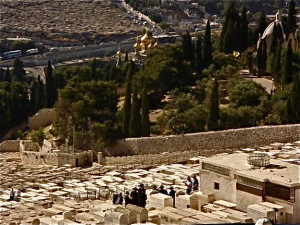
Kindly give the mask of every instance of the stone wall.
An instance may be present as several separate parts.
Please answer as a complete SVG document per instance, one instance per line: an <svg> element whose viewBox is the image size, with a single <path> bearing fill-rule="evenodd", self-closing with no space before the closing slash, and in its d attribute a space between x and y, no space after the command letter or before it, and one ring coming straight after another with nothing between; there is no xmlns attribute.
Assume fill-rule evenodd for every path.
<svg viewBox="0 0 300 225"><path fill-rule="evenodd" d="M0 152L19 152L20 146L20 141L18 140L7 140L9 141L5 141L1 143L0 144Z"/></svg>
<svg viewBox="0 0 300 225"><path fill-rule="evenodd" d="M296 124L294 125L266 126L247 128L225 130L223 131L210 132L194 133L182 135L176 135L155 137L139 138L130 138L118 141L114 147L106 150L114 154L124 155L127 154L135 155L158 154L165 152L201 151L205 150L220 149L222 153L224 149L235 149L249 147L255 147L267 145L276 142L288 142L300 140L300 124Z"/></svg>
<svg viewBox="0 0 300 225"><path fill-rule="evenodd" d="M93 151L86 151L78 153L45 153L30 151L24 151L20 153L21 157L22 163L29 165L45 165L62 166L66 164L69 164L73 166L73 167L77 166L81 166L92 165L92 161L91 160L93 155Z"/></svg>
<svg viewBox="0 0 300 225"><path fill-rule="evenodd" d="M39 127L43 127L48 125L52 123L53 119L54 119L55 113L54 109L43 109L37 113L33 116L28 118L28 126L30 130L33 129L38 129Z"/></svg>
<svg viewBox="0 0 300 225"><path fill-rule="evenodd" d="M207 157L213 155L220 153L220 150L205 150L201 151L195 151L173 152L165 152L158 154L136 155L130 156L110 157L106 157L104 161L104 165L105 164L113 166L125 166L129 165L144 166L148 166L159 165L176 163L186 161L192 157L205 156ZM233 151L234 150L227 149L222 151L222 153L232 153Z"/></svg>

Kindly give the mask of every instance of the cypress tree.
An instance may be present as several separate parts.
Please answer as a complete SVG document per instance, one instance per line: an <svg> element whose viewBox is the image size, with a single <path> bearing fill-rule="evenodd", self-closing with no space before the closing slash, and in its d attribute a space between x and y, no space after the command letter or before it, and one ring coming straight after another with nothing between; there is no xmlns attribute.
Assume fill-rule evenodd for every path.
<svg viewBox="0 0 300 225"><path fill-rule="evenodd" d="M198 74L200 74L203 68L202 53L202 39L200 35L198 35L197 39L195 52L196 70Z"/></svg>
<svg viewBox="0 0 300 225"><path fill-rule="evenodd" d="M218 82L216 77L214 80L214 81L211 93L209 99L209 112L208 116L207 125L208 130L217 130L218 128L218 121L220 117L219 112L219 105L218 86Z"/></svg>
<svg viewBox="0 0 300 225"><path fill-rule="evenodd" d="M4 80L8 82L11 82L11 76L9 67L8 66L5 72L5 75Z"/></svg>
<svg viewBox="0 0 300 225"><path fill-rule="evenodd" d="M140 104L137 91L137 87L135 87L133 93L133 99L131 107L131 114L129 126L129 137L140 137L141 135L141 121L140 108Z"/></svg>
<svg viewBox="0 0 300 225"><path fill-rule="evenodd" d="M132 90L131 86L132 80L132 76L134 72L133 63L134 62L130 61L128 66L126 78L126 85L125 96L123 112L123 118L122 129L124 137L128 137L129 135L129 123L130 119L131 101L131 96Z"/></svg>
<svg viewBox="0 0 300 225"><path fill-rule="evenodd" d="M288 11L287 23L292 32L294 32L296 30L297 26L297 21L296 16L297 12L296 11L295 4L294 0L291 0L289 4Z"/></svg>
<svg viewBox="0 0 300 225"><path fill-rule="evenodd" d="M45 87L43 82L40 77L39 75L38 77L38 91L36 103L37 107L38 110L44 108L46 106L45 101L46 101L45 98Z"/></svg>
<svg viewBox="0 0 300 225"><path fill-rule="evenodd" d="M185 35L183 35L182 43L183 55L185 60L190 62L192 67L193 68L194 68L195 60L195 52L194 47L192 43L192 39L188 31L187 31Z"/></svg>
<svg viewBox="0 0 300 225"><path fill-rule="evenodd" d="M277 47L274 59L275 59L275 61L273 65L274 69L273 68L274 74L274 79L277 83L280 82L281 78L280 80L281 68L281 57L282 59L281 52L281 45L279 44L277 44Z"/></svg>
<svg viewBox="0 0 300 225"><path fill-rule="evenodd" d="M142 136L146 137L150 136L150 127L149 110L149 103L148 90L148 86L146 78L143 85L142 98L142 117L141 121L142 127Z"/></svg>
<svg viewBox="0 0 300 225"><path fill-rule="evenodd" d="M248 26L247 15L247 11L245 6L243 6L240 21L240 34L239 32L238 36L240 40L240 51L244 51L248 46Z"/></svg>
<svg viewBox="0 0 300 225"><path fill-rule="evenodd" d="M220 51L228 54L233 52L233 50L238 50L239 48L239 16L235 8L234 3L235 2L227 2L225 9L225 19L219 40L219 49Z"/></svg>
<svg viewBox="0 0 300 225"><path fill-rule="evenodd" d="M124 61L127 62L128 62L129 59L128 54L128 50L126 50Z"/></svg>
<svg viewBox="0 0 300 225"><path fill-rule="evenodd" d="M255 30L255 44L258 40L259 36L259 34L262 35L267 26L266 17L264 12L260 13L260 15L258 21L258 25L256 29Z"/></svg>
<svg viewBox="0 0 300 225"><path fill-rule="evenodd" d="M203 65L204 69L209 67L211 65L212 59L212 48L211 35L211 31L210 22L208 19L206 26L204 38L203 51Z"/></svg>
<svg viewBox="0 0 300 225"><path fill-rule="evenodd" d="M37 102L38 90L38 83L35 79L32 83L30 92L30 96L31 112L32 114L37 112L38 110Z"/></svg>
<svg viewBox="0 0 300 225"><path fill-rule="evenodd" d="M53 76L53 71L52 66L50 61L49 59L46 73L46 107L50 108L53 107L53 106L55 102L55 90Z"/></svg>
<svg viewBox="0 0 300 225"><path fill-rule="evenodd" d="M26 71L25 73L23 62L19 59L15 59L13 65L13 70L12 72L14 80L20 82L24 82L25 80Z"/></svg>
<svg viewBox="0 0 300 225"><path fill-rule="evenodd" d="M299 74L295 74L293 81L293 83L292 92L287 101L286 106L285 114L286 120L289 123L299 123L300 121L300 79Z"/></svg>
<svg viewBox="0 0 300 225"><path fill-rule="evenodd" d="M292 66L293 58L293 54L291 46L291 41L289 41L288 46L288 47L283 55L282 64L282 69L281 73L282 77L282 86L284 86L292 82L293 78L293 64Z"/></svg>
<svg viewBox="0 0 300 225"><path fill-rule="evenodd" d="M93 59L90 65L91 71L91 78L94 79L97 77L97 63L96 59Z"/></svg>
<svg viewBox="0 0 300 225"><path fill-rule="evenodd" d="M263 55L263 46L264 42L262 39L263 43L260 44L257 50L257 54L256 61L258 73L260 75L262 75L265 68L263 68L263 61L262 63Z"/></svg>

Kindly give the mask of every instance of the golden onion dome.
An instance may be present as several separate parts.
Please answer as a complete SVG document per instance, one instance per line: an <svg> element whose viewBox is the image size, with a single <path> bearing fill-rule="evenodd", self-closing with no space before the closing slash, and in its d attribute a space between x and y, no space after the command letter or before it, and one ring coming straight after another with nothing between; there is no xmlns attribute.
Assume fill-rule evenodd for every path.
<svg viewBox="0 0 300 225"><path fill-rule="evenodd" d="M149 49L152 49L154 46L151 41L150 44L148 46Z"/></svg>
<svg viewBox="0 0 300 225"><path fill-rule="evenodd" d="M145 33L141 39L142 42L149 41L152 39L152 35L151 35L149 30L147 29Z"/></svg>
<svg viewBox="0 0 300 225"><path fill-rule="evenodd" d="M156 40L153 46L155 47L153 48L158 48L159 47L158 40Z"/></svg>
<svg viewBox="0 0 300 225"><path fill-rule="evenodd" d="M138 42L134 44L134 48L140 48L140 45L142 45Z"/></svg>
<svg viewBox="0 0 300 225"><path fill-rule="evenodd" d="M122 56L122 54L121 50L118 50L117 53L118 56Z"/></svg>

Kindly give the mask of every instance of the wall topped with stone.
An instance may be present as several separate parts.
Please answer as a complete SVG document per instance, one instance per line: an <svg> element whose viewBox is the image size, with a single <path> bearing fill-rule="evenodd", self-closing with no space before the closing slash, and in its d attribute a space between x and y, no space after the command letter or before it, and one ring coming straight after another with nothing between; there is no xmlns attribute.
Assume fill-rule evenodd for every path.
<svg viewBox="0 0 300 225"><path fill-rule="evenodd" d="M248 147L255 147L267 145L276 142L288 142L300 140L300 124L296 124L294 125L266 126L247 128L225 130L223 131L210 132L194 133L182 135L176 135L155 137L139 138L128 138L124 140L119 140L113 148L106 150L113 155L134 155L157 154L165 152L201 151L205 150L216 149L224 150L225 149L236 149Z"/></svg>
<svg viewBox="0 0 300 225"><path fill-rule="evenodd" d="M112 166L121 166L125 167L129 165L134 165L138 167L140 166L145 167L149 166L169 164L182 162L187 161L191 158L196 157L202 156L207 157L220 153L220 150L204 150L200 151L194 151L172 152L166 152L158 154L136 155L131 156L109 157L105 157L104 161L99 163L104 164ZM227 149L222 151L222 153L232 153L234 150Z"/></svg>
<svg viewBox="0 0 300 225"><path fill-rule="evenodd" d="M62 153L58 152L50 153L45 153L30 151L24 151L20 154L22 162L23 163L27 165L45 165L62 166L66 164L70 164L74 167L79 166L83 166L92 165L92 161L93 153L90 149L89 151L86 151L78 153Z"/></svg>
<svg viewBox="0 0 300 225"><path fill-rule="evenodd" d="M20 146L20 141L18 140L8 140L10 141L5 141L1 143L0 144L0 152L19 152Z"/></svg>
<svg viewBox="0 0 300 225"><path fill-rule="evenodd" d="M29 129L38 129L39 127L43 127L48 125L51 124L54 118L55 113L54 109L43 109L37 113L33 116L28 118L28 125Z"/></svg>

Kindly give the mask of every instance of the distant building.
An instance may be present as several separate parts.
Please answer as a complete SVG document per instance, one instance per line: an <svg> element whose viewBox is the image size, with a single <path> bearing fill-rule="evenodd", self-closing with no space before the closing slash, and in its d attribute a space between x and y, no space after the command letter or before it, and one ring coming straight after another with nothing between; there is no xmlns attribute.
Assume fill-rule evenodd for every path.
<svg viewBox="0 0 300 225"><path fill-rule="evenodd" d="M204 195L215 194L216 200L223 200L235 203L238 210L247 211L249 205L260 204L263 202L268 202L285 207L286 212L284 223L300 224L300 169L299 165L292 164L276 159L270 159L267 155L262 153L254 156L261 156L251 161L251 155L243 153L232 154L208 158L201 160L200 171L200 189ZM263 167L255 166L255 163L262 164Z"/></svg>
<svg viewBox="0 0 300 225"><path fill-rule="evenodd" d="M268 25L268 26L260 37L257 44L257 48L259 48L264 42L266 45L266 50L267 54L269 54L271 50L272 42L274 33L276 35L276 39L281 43L281 47L283 48L287 48L288 47L288 43L291 42L291 46L293 51L296 51L298 48L298 44L296 32L294 33L290 31L288 26L284 23L281 20L281 15L279 11L278 11L275 18L275 21L274 21Z"/></svg>

